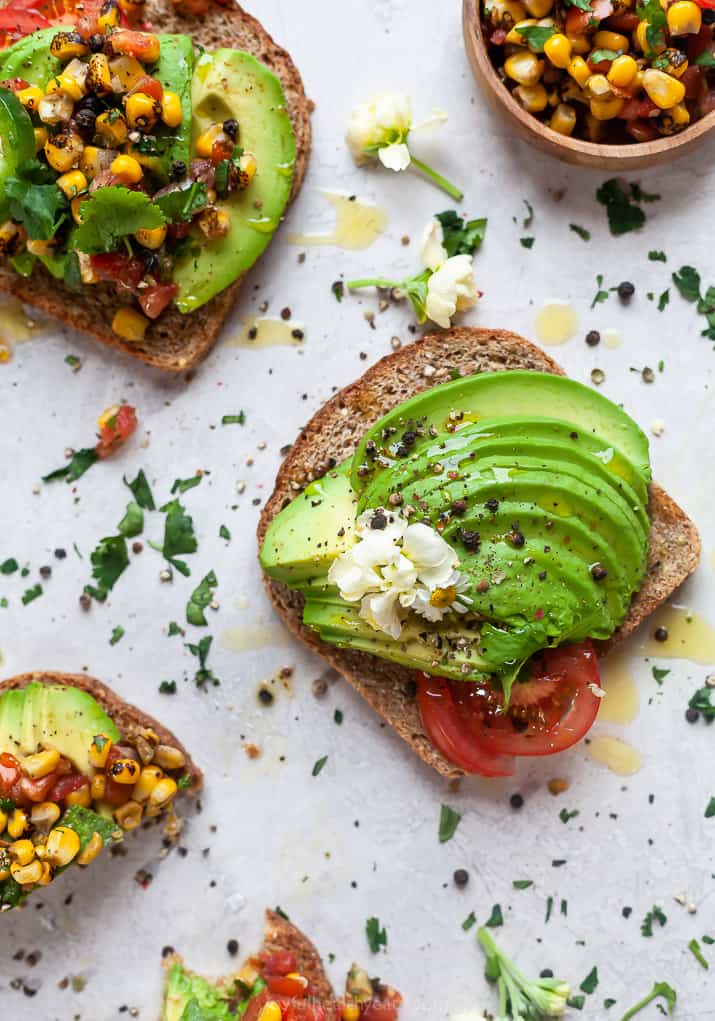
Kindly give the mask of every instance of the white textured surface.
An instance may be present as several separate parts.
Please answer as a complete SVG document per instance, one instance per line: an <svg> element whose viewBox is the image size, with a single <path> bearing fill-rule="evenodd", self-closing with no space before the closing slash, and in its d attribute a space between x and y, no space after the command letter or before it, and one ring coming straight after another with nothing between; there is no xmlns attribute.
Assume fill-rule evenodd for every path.
<svg viewBox="0 0 715 1021"><path fill-rule="evenodd" d="M464 58L457 1L436 5L428 0L266 0L255 13L293 54L315 101L315 151L306 185L287 225L235 308L234 328L267 299L274 314L287 305L308 327L305 349L242 350L220 344L191 382L162 377L80 338L54 332L18 348L14 361L0 368L0 554L30 563L30 576L0 582L12 605L0 612L3 675L40 667L89 671L167 722L191 746L207 775L206 805L185 834L186 858L174 853L155 869L158 835L128 841L128 857L102 861L81 876L74 872L3 920L0 935L0 1014L30 1021L106 1021L126 1003L151 1020L159 1007L161 947L171 943L208 974L230 970L225 941L236 936L248 952L258 943L263 906L279 904L337 961L330 970L337 982L354 956L403 990L406 1018L442 1018L455 1009L495 1007L474 937L460 926L472 909L482 923L498 901L506 922L495 934L532 973L547 966L576 986L596 963L601 983L580 1016L617 1018L659 979L678 987L680 1020L713 1018L715 957L707 974L686 951L687 941L715 929L714 822L702 817L714 789L712 727L686 725L682 710L707 668L677 661L660 689L642 659L633 658L643 706L633 725L599 729L629 738L645 755L643 771L626 781L586 760L582 748L522 769L511 782L464 782L458 794L413 757L342 682L320 703L309 687L322 665L299 650L272 620L255 564L254 527L285 445L324 399L389 350L392 334L408 339L406 310L389 310L371 331L361 314L375 299L334 301L329 285L336 278L417 267L416 245L400 247L402 234L417 238L427 217L451 203L418 177L354 169L341 140L351 104L380 88L409 90L418 119L437 105L449 109L449 126L415 147L465 187L464 211L491 220L476 275L487 296L467 321L531 334L535 312L548 297L572 300L580 315L579 335L556 353L575 378L586 381L595 364L606 372L605 394L626 404L644 426L662 417L667 429L652 445L656 474L702 528L706 557L682 601L713 618L713 353L693 309L675 293L662 315L644 294L666 288L671 270L688 261L707 273L711 250L707 169L714 150L706 147L687 163L640 176L646 189L663 193L643 232L612 240L593 194L604 175L567 169L520 144L482 107ZM120 479L144 467L160 500L175 479L204 468L212 474L184 498L201 540L190 578L159 584L159 556L146 547L104 605L83 614L77 604L94 544L114 531L129 496ZM389 209L389 232L365 253L311 248L301 266L287 233L328 226L330 211L317 189L344 188ZM136 405L142 423L137 439L112 462L95 467L73 489L60 483L33 491L42 474L63 462L63 449L88 443L98 411L121 397ZM218 573L220 610L209 618L216 645L210 661L223 685L204 694L181 680L195 662L165 628L180 619L191 587L211 567ZM294 696L281 695L269 711L256 706L256 685L285 665L295 666ZM629 309L615 299L588 312L599 271L609 286L631 278L639 289ZM362 929L369 915L379 915L389 932L388 953L371 959ZM453 841L437 844L439 805L445 800L465 815ZM620 350L588 349L581 338L588 329L611 327L624 336ZM19 597L44 562L54 567L43 597L23 608ZM648 941L639 934L640 919L655 902L664 906L669 922ZM220 647L219 636L229 628L249 629L259 647L238 652ZM663 357L666 371L649 387L629 367L655 366ZM14 977L43 982L34 1000L9 987ZM555 800L544 785L553 776L569 777L572 790ZM241 749L241 734L263 746L263 757L251 763ZM34 970L11 958L18 948L43 952ZM67 973L88 979L81 994L56 988ZM155 876L147 891L133 882L134 871L147 864ZM247 425L220 428L220 417L246 409ZM471 871L467 890L455 890L451 872L462 865ZM158 683L168 677L180 682L176 698L158 695ZM693 917L672 898L686 889L699 908ZM536 208L532 228L521 230L522 198ZM569 221L592 229L589 245L568 230ZM526 797L523 811L514 814L507 799L517 789ZM108 637L117 623L127 628L123 641L111 648ZM669 264L647 262L650 248L665 249ZM63 362L69 351L83 358L76 376ZM310 776L314 760L327 753L329 761L317 779ZM581 813L565 826L557 817L563 806ZM216 536L222 522L234 533L228 547ZM547 896L557 899L553 918L543 925ZM159 515L151 519L144 538L158 537ZM537 238L531 252L518 245L527 232ZM532 889L512 890L518 878L534 879ZM336 706L346 714L341 729L332 722ZM54 547L68 548L66 561L53 560ZM604 996L619 1001L608 1013L601 1008Z"/></svg>

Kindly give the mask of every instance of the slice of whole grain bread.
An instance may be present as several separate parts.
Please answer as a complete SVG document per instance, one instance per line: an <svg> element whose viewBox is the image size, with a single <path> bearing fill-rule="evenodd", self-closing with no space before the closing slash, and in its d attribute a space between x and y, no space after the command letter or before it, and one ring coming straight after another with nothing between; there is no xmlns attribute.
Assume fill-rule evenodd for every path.
<svg viewBox="0 0 715 1021"><path fill-rule="evenodd" d="M167 744L182 751L186 759L184 771L193 780L186 793L196 794L203 787L203 774L194 762L186 749L170 730L135 706L126 702L107 686L98 680L83 674L69 674L50 671L38 671L15 676L0 683L0 697L5 691L23 688L32 682L78 688L90 694L113 721L124 737L130 740L145 728L150 728L157 734L160 744Z"/></svg>
<svg viewBox="0 0 715 1021"><path fill-rule="evenodd" d="M263 944L259 952L269 954L285 951L293 953L296 959L298 972L309 980L311 991L311 1000L320 1002L326 1009L326 1021L337 1021L339 1015L334 992L325 972L321 957L312 942L291 922L273 910L267 909ZM178 963L190 974L179 954L173 952L162 959L162 965L168 973L173 964ZM213 984L220 988L230 987L233 982L232 975L216 980Z"/></svg>
<svg viewBox="0 0 715 1021"><path fill-rule="evenodd" d="M380 360L357 381L336 394L308 422L288 454L278 474L274 491L264 508L257 531L260 545L271 520L306 484L353 453L365 430L397 404L449 378L451 369L467 375L485 371L528 369L564 374L560 366L542 350L516 334L501 330L457 328L422 339ZM462 776L462 771L444 758L431 743L423 728L414 693L413 671L365 653L338 648L321 641L302 621L303 596L266 577L265 583L270 599L290 631L327 660L362 695L424 761L446 777ZM671 595L699 564L700 542L696 526L660 486L654 483L650 486L648 572L640 590L634 597L626 620L608 642L598 643L603 653L627 636Z"/></svg>
<svg viewBox="0 0 715 1021"><path fill-rule="evenodd" d="M149 325L144 340L134 343L119 338L110 328L119 300L114 285L104 284L83 287L81 291L69 289L38 264L29 278L20 277L4 260L0 260L0 292L5 292L72 327L90 334L100 341L160 369L175 372L191 369L209 352L235 300L244 278L240 278L193 313L182 314L173 306ZM301 77L289 54L275 42L259 22L237 5L223 6L214 3L205 17L184 16L174 8L170 0L146 0L145 17L156 32L188 34L195 44L209 50L225 47L246 51L270 67L282 83L295 136L297 153L291 195L291 202L299 190L305 175L311 144L310 114L313 106L305 94Z"/></svg>

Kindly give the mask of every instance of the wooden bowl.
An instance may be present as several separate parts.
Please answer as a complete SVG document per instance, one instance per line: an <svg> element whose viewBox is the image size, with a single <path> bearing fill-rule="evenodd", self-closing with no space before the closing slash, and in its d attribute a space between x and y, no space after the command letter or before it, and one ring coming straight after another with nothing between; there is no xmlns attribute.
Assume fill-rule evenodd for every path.
<svg viewBox="0 0 715 1021"><path fill-rule="evenodd" d="M473 74L487 101L500 116L510 121L519 136L542 151L570 164L618 173L662 164L688 153L702 143L715 124L715 110L710 112L678 134L653 141L628 144L599 144L559 134L537 118L523 109L500 79L490 58L481 23L480 0L463 0L463 31L466 49Z"/></svg>

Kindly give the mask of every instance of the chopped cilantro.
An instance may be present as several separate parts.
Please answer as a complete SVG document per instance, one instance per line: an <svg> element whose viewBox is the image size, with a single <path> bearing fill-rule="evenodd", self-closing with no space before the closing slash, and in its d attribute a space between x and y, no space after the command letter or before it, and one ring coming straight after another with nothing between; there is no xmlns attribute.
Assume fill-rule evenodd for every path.
<svg viewBox="0 0 715 1021"><path fill-rule="evenodd" d="M197 644L189 643L186 646L192 654L198 658L199 666L194 677L195 682L198 687L205 687L209 682L215 686L219 685L220 681L206 665L213 640L213 636L203 636Z"/></svg>
<svg viewBox="0 0 715 1021"><path fill-rule="evenodd" d="M152 492L143 469L140 469L139 473L133 481L129 481L124 477L124 482L131 491L137 504L142 508L152 511L156 509Z"/></svg>
<svg viewBox="0 0 715 1021"><path fill-rule="evenodd" d="M582 1010L585 1003L585 996L581 994L576 994L568 998L567 1002L567 1006L578 1010Z"/></svg>
<svg viewBox="0 0 715 1021"><path fill-rule="evenodd" d="M520 237L520 244L525 248L530 250L533 247L535 239L532 235L527 237Z"/></svg>
<svg viewBox="0 0 715 1021"><path fill-rule="evenodd" d="M493 906L488 920L484 923L486 927L494 928L503 926L503 916L501 907L498 903Z"/></svg>
<svg viewBox="0 0 715 1021"><path fill-rule="evenodd" d="M469 931L476 923L476 917L474 912L472 911L465 919L462 924L462 929L465 931Z"/></svg>
<svg viewBox="0 0 715 1021"><path fill-rule="evenodd" d="M666 263L667 257L664 251L660 250L650 250L648 253L648 260L654 262L658 261Z"/></svg>
<svg viewBox="0 0 715 1021"><path fill-rule="evenodd" d="M462 816L449 806L444 804L441 807L438 833L439 843L444 843L450 840L455 833Z"/></svg>
<svg viewBox="0 0 715 1021"><path fill-rule="evenodd" d="M173 496L176 492L183 493L197 487L201 482L203 478L203 474L198 474L185 479L176 479L173 484L170 491Z"/></svg>
<svg viewBox="0 0 715 1021"><path fill-rule="evenodd" d="M641 925L641 932L642 936L649 938L653 936L653 923L656 922L662 927L666 925L667 917L658 905L654 905L650 911L646 914Z"/></svg>
<svg viewBox="0 0 715 1021"><path fill-rule="evenodd" d="M223 416L221 422L222 425L229 425L234 424L245 425L246 417L245 411L241 410L236 414L228 414Z"/></svg>
<svg viewBox="0 0 715 1021"><path fill-rule="evenodd" d="M179 626L177 622L171 621L168 627L168 636L184 635L185 631Z"/></svg>
<svg viewBox="0 0 715 1021"><path fill-rule="evenodd" d="M343 711L336 707L333 718L336 725L342 725L344 717Z"/></svg>
<svg viewBox="0 0 715 1021"><path fill-rule="evenodd" d="M715 690L706 686L697 690L688 703L689 708L697 710L707 722L711 723L715 718L715 705L711 699L712 694Z"/></svg>
<svg viewBox="0 0 715 1021"><path fill-rule="evenodd" d="M704 817L709 819L715 817L715 796L712 796L705 810Z"/></svg>
<svg viewBox="0 0 715 1021"><path fill-rule="evenodd" d="M132 538L142 533L144 524L144 514L142 509L135 501L131 501L127 506L125 514L117 526L120 534L126 538Z"/></svg>
<svg viewBox="0 0 715 1021"><path fill-rule="evenodd" d="M696 65L708 68L715 68L715 55L709 50L705 50L697 56L693 62Z"/></svg>
<svg viewBox="0 0 715 1021"><path fill-rule="evenodd" d="M529 888L533 885L533 880L516 880L512 882L513 889L522 890Z"/></svg>
<svg viewBox="0 0 715 1021"><path fill-rule="evenodd" d="M153 204L158 207L166 222L189 222L197 212L205 208L207 201L207 187L204 183L195 181L186 187L181 187L166 193L153 200Z"/></svg>
<svg viewBox="0 0 715 1021"><path fill-rule="evenodd" d="M227 541L231 541L231 534L229 530L226 526L222 524L219 530L219 537Z"/></svg>
<svg viewBox="0 0 715 1021"><path fill-rule="evenodd" d="M192 518L186 512L179 500L172 500L160 509L166 514L163 543L161 550L165 558L175 566L181 563L179 570L184 569L181 573L189 573L186 565L174 559L179 555L186 555L196 552L198 545L194 530Z"/></svg>
<svg viewBox="0 0 715 1021"><path fill-rule="evenodd" d="M543 52L545 43L557 30L555 26L523 25L518 28L518 33L524 40L532 51L537 52Z"/></svg>
<svg viewBox="0 0 715 1021"><path fill-rule="evenodd" d="M659 297L658 303L657 305L658 311L662 312L670 302L670 293L669 289L664 290Z"/></svg>
<svg viewBox="0 0 715 1021"><path fill-rule="evenodd" d="M365 930L368 943L370 949L374 954L378 953L381 947L386 947L388 942L387 932L384 926L381 928L378 917L372 917L366 920Z"/></svg>
<svg viewBox="0 0 715 1021"><path fill-rule="evenodd" d="M708 935L703 935L702 940L705 944L710 945L711 945L715 944L715 939L712 937Z"/></svg>
<svg viewBox="0 0 715 1021"><path fill-rule="evenodd" d="M177 780L177 788L180 790L185 790L189 788L193 785L193 779L190 774L184 774Z"/></svg>
<svg viewBox="0 0 715 1021"><path fill-rule="evenodd" d="M590 0L564 0L564 4L567 6L576 8L587 12L592 13L591 3Z"/></svg>
<svg viewBox="0 0 715 1021"><path fill-rule="evenodd" d="M605 1009L609 1009L616 1004L616 1000L612 998L607 998L603 1000L603 1005Z"/></svg>
<svg viewBox="0 0 715 1021"><path fill-rule="evenodd" d="M74 830L80 838L80 849L83 850L88 845L94 834L98 833L102 840L102 844L106 845L119 830L117 824L110 818L106 818L85 807L78 805L71 805L63 815L61 821L61 825Z"/></svg>
<svg viewBox="0 0 715 1021"><path fill-rule="evenodd" d="M0 564L0 572L4 575L9 575L17 571L19 567L17 560L14 558L8 558Z"/></svg>
<svg viewBox="0 0 715 1021"><path fill-rule="evenodd" d="M161 210L146 194L120 186L111 185L98 189L80 205L81 223L75 227L71 235L72 250L90 254L96 254L115 251L124 238L142 229L152 230L163 226L166 222Z"/></svg>
<svg viewBox="0 0 715 1021"><path fill-rule="evenodd" d="M636 9L638 16L647 23L646 40L651 51L655 51L665 45L664 30L667 24L666 15L658 0L640 0ZM647 54L652 57L654 53Z"/></svg>
<svg viewBox="0 0 715 1021"><path fill-rule="evenodd" d="M175 680L168 681L164 680L161 681L158 689L160 693L165 694L175 694L177 690L177 686Z"/></svg>
<svg viewBox="0 0 715 1021"><path fill-rule="evenodd" d="M657 998L662 997L666 1002L668 1013L672 1014L675 1008L677 1001L677 993L667 982L655 982L650 993L626 1012L621 1019L621 1021L628 1021L641 1011Z"/></svg>
<svg viewBox="0 0 715 1021"><path fill-rule="evenodd" d="M213 590L218 584L214 571L209 571L194 590L186 607L186 618L188 623L197 626L207 626L207 621L204 612L205 608L211 603L213 596Z"/></svg>
<svg viewBox="0 0 715 1021"><path fill-rule="evenodd" d="M596 64L605 61L612 61L622 54L623 50L614 51L610 49L599 49L592 52L589 56L589 60L591 64Z"/></svg>
<svg viewBox="0 0 715 1021"><path fill-rule="evenodd" d="M39 597L43 594L43 588L40 583L36 583L35 585L25 591L21 598L23 605L27 605Z"/></svg>
<svg viewBox="0 0 715 1021"><path fill-rule="evenodd" d="M559 817L562 823L566 824L573 818L577 817L580 813L579 810L572 810L570 811L564 808L559 812Z"/></svg>
<svg viewBox="0 0 715 1021"><path fill-rule="evenodd" d="M626 188L617 178L611 178L598 188L596 195L598 202L606 208L609 226L611 233L616 236L641 228L646 220L645 214L638 203L655 201L661 196L645 193L636 183L632 183ZM658 0L653 0L658 6L660 11Z"/></svg>
<svg viewBox="0 0 715 1021"><path fill-rule="evenodd" d="M594 966L586 977L582 982L579 987L581 991L589 995L593 993L599 984L598 971L596 966Z"/></svg>
<svg viewBox="0 0 715 1021"><path fill-rule="evenodd" d="M680 270L672 274L672 280L682 297L689 301L697 301L700 297L700 289L701 281L700 274L692 266L681 266Z"/></svg>
<svg viewBox="0 0 715 1021"><path fill-rule="evenodd" d="M704 956L697 939L693 938L688 944L688 948L703 969L709 970L709 964L707 960Z"/></svg>
<svg viewBox="0 0 715 1021"><path fill-rule="evenodd" d="M598 274L596 278L597 290L590 307L592 309L598 304L605 302L609 296L609 292L603 289L603 281L604 279L602 274Z"/></svg>
<svg viewBox="0 0 715 1021"><path fill-rule="evenodd" d="M122 626L118 625L113 628L110 639L109 643L112 647L117 644L125 634L125 630Z"/></svg>
<svg viewBox="0 0 715 1021"><path fill-rule="evenodd" d="M545 918L545 923L549 922L552 913L553 907L553 902L554 900L552 896L548 896L547 901L546 911Z"/></svg>
<svg viewBox="0 0 715 1021"><path fill-rule="evenodd" d="M8 177L4 183L4 193L9 202L10 214L12 219L23 224L29 238L33 240L50 240L56 235L57 231L68 215L69 203L53 179L52 170L38 160L34 159L20 165L15 176Z"/></svg>
<svg viewBox="0 0 715 1021"><path fill-rule="evenodd" d="M337 279L331 286L331 290L338 303L342 302L344 295L345 286L343 281Z"/></svg>
<svg viewBox="0 0 715 1021"><path fill-rule="evenodd" d="M107 594L114 586L116 582L128 565L129 561L125 538L119 535L102 538L90 556L92 567L92 576L98 583L98 588L94 589L89 586L85 588L89 595L93 595L98 601L103 602Z"/></svg>
<svg viewBox="0 0 715 1021"><path fill-rule="evenodd" d="M98 456L94 448L83 448L73 453L72 457L68 464L60 468L53 471L42 477L42 481L46 483L60 479L65 479L67 483L73 482L80 478L98 460Z"/></svg>
<svg viewBox="0 0 715 1021"><path fill-rule="evenodd" d="M442 229L442 243L449 257L461 254L473 255L483 242L488 221L484 218L465 221L453 210L448 210L437 214L435 218L440 222Z"/></svg>
<svg viewBox="0 0 715 1021"><path fill-rule="evenodd" d="M526 215L523 219L522 226L524 229L528 229L531 225L534 219L534 210L532 204L528 200L524 199L523 202L525 206L527 211Z"/></svg>
<svg viewBox="0 0 715 1021"><path fill-rule="evenodd" d="M670 669L662 668L656 666L652 666L652 675L655 681L660 685L662 685L663 681L667 675L671 672Z"/></svg>
<svg viewBox="0 0 715 1021"><path fill-rule="evenodd" d="M317 777L320 773L327 762L328 756L326 755L318 759L314 764L311 773L312 777Z"/></svg>
<svg viewBox="0 0 715 1021"><path fill-rule="evenodd" d="M81 361L79 357L73 354L68 354L64 359L65 364L69 365L76 373L81 367Z"/></svg>
<svg viewBox="0 0 715 1021"><path fill-rule="evenodd" d="M578 235L583 241L588 242L591 238L591 234L589 230L579 225L574 223L569 223L569 229Z"/></svg>

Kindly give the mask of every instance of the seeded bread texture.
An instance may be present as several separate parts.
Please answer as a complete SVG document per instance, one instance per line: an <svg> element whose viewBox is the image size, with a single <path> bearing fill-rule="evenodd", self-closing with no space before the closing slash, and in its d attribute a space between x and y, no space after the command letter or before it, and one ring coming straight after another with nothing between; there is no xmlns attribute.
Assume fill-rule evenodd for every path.
<svg viewBox="0 0 715 1021"><path fill-rule="evenodd" d="M194 762L186 749L170 730L153 718L135 706L123 700L111 689L97 679L81 674L69 674L50 671L38 671L15 676L0 683L0 697L5 691L23 688L33 682L78 688L91 695L114 722L124 738L130 741L145 728L150 728L157 734L160 744L166 744L178 749L184 754L186 761L184 772L193 780L185 792L189 794L195 794L203 787L203 774Z"/></svg>
<svg viewBox="0 0 715 1021"><path fill-rule="evenodd" d="M258 530L259 545L271 520L306 484L352 454L367 429L394 406L439 383L448 381L454 369L465 375L488 371L525 369L564 374L560 366L542 350L516 334L501 330L458 328L428 336L381 359L358 380L338 393L317 412L304 428L288 454L278 474L274 490L261 515ZM463 772L443 757L431 743L423 728L414 693L413 671L365 653L338 648L323 642L302 622L303 596L266 577L265 584L270 599L290 631L329 662L352 685L426 763L446 777L459 777ZM600 651L607 651L634 631L696 568L700 554L700 540L694 524L661 487L654 483L650 486L648 570L643 585L633 600L626 620L607 642L599 643Z"/></svg>
<svg viewBox="0 0 715 1021"><path fill-rule="evenodd" d="M191 369L207 355L232 307L245 277L240 278L193 313L181 314L173 306L149 325L144 340L136 343L124 341L112 332L111 323L120 299L113 284L99 284L77 291L66 287L41 266L36 266L31 277L22 278L4 260L0 260L0 292L12 294L24 303L148 364L167 371L178 372ZM209 50L225 47L247 51L268 66L281 79L296 140L297 151L291 198L295 198L305 175L311 143L310 113L313 106L305 94L301 77L289 54L275 42L258 21L237 5L221 6L214 3L204 17L184 16L177 12L169 0L147 0L144 17L156 32L189 34L196 45Z"/></svg>

